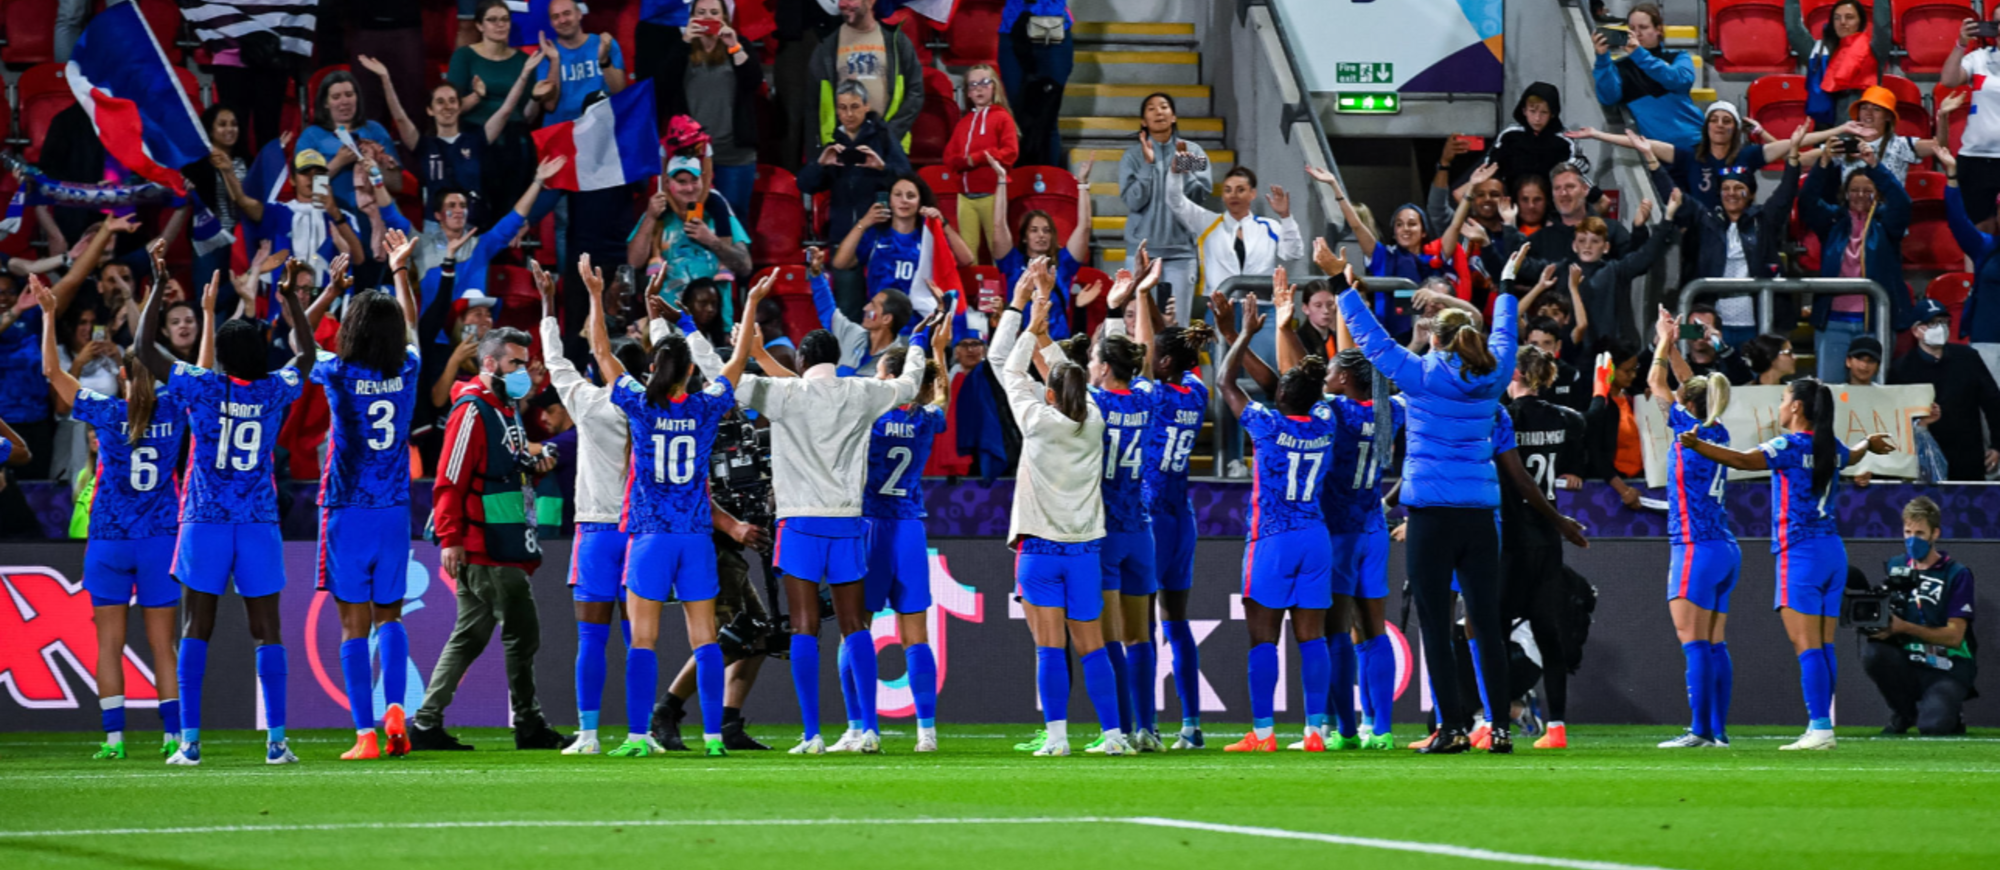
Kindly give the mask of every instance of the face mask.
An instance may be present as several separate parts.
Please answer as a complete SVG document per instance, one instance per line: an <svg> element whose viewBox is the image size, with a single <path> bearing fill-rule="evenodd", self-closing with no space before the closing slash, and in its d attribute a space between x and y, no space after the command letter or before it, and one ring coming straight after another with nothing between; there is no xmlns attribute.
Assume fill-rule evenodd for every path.
<svg viewBox="0 0 2000 870"><path fill-rule="evenodd" d="M1929 540L1919 537L1906 537L1906 554L1911 562L1920 562L1930 555L1932 548L1932 544Z"/></svg>
<svg viewBox="0 0 2000 870"><path fill-rule="evenodd" d="M1931 346L1943 346L1947 339L1947 328L1943 325L1932 325L1925 328L1922 334L1922 339L1925 344Z"/></svg>
<svg viewBox="0 0 2000 870"><path fill-rule="evenodd" d="M532 387L532 380L528 370L524 367L504 375L502 379L507 398L514 399L526 398Z"/></svg>

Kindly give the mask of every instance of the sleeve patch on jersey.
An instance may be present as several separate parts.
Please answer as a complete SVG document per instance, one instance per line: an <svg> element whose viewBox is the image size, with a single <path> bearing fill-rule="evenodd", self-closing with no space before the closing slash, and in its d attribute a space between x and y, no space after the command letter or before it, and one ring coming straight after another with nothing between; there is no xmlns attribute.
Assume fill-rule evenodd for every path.
<svg viewBox="0 0 2000 870"><path fill-rule="evenodd" d="M618 383L620 387L634 393L643 394L645 391L645 387L629 375L622 375Z"/></svg>
<svg viewBox="0 0 2000 870"><path fill-rule="evenodd" d="M287 385L296 387L300 385L300 377L296 368L291 366L287 366L277 372L278 377L284 381Z"/></svg>
<svg viewBox="0 0 2000 870"><path fill-rule="evenodd" d="M720 378L711 382L701 391L706 395L716 397L720 397L724 395L727 388L726 382Z"/></svg>

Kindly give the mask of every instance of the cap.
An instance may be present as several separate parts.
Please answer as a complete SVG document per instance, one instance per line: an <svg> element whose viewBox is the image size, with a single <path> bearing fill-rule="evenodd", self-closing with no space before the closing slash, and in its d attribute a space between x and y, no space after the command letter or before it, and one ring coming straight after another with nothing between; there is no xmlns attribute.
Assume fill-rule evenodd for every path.
<svg viewBox="0 0 2000 870"><path fill-rule="evenodd" d="M321 153L312 149L300 149L295 154L293 160L293 168L295 172L301 172L310 169L327 169L328 165L327 161Z"/></svg>
<svg viewBox="0 0 2000 870"><path fill-rule="evenodd" d="M1949 317L1949 311L1944 305L1934 299L1926 298L1917 304L1917 314L1916 323L1926 323L1932 320Z"/></svg>
<svg viewBox="0 0 2000 870"><path fill-rule="evenodd" d="M1855 336L1850 341L1847 352L1847 357L1863 357L1879 362L1882 356L1882 347L1880 342L1875 336L1869 335Z"/></svg>
<svg viewBox="0 0 2000 870"><path fill-rule="evenodd" d="M1740 126L1743 121L1741 113L1733 103L1726 101L1717 101L1709 105L1704 114L1704 119L1716 112L1725 112Z"/></svg>
<svg viewBox="0 0 2000 870"><path fill-rule="evenodd" d="M685 156L674 156L668 162L666 168L666 174L670 177L676 173L687 172L698 178L701 176L701 161L697 158Z"/></svg>
<svg viewBox="0 0 2000 870"><path fill-rule="evenodd" d="M490 308L496 306L499 300L495 297L486 296L479 288L471 288L456 298L453 303L454 313L462 314L471 307L485 307Z"/></svg>
<svg viewBox="0 0 2000 870"><path fill-rule="evenodd" d="M1881 86L1872 86L1865 89L1860 98L1850 105L1848 113L1851 119L1858 119L1858 110L1862 104L1871 104L1888 111L1893 116L1897 111L1897 99L1893 91Z"/></svg>

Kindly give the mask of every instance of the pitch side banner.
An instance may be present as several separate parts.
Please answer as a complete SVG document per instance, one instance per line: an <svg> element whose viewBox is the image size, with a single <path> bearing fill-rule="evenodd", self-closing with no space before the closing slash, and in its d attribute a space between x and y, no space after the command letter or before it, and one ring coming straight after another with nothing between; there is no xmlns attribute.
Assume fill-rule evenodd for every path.
<svg viewBox="0 0 2000 870"><path fill-rule="evenodd" d="M1915 480L1919 475L1914 443L1914 420L1928 415L1934 399L1934 388L1929 384L1888 386L1866 385L1834 385L1836 434L1841 441L1850 445L1876 433L1889 433L1899 448L1889 455L1870 455L1843 473L1850 477L1866 471L1881 476ZM1733 449L1749 449L1782 433L1777 416L1788 386L1743 386L1730 389L1730 400L1720 421L1728 430ZM1666 482L1667 447L1673 435L1657 402L1644 396L1633 399L1643 449L1646 481L1649 487L1662 487ZM1769 472L1728 471L1729 480L1768 479Z"/></svg>
<svg viewBox="0 0 2000 870"><path fill-rule="evenodd" d="M0 730L95 731L96 633L89 598L80 585L83 543L0 544L0 686ZM1610 539L1566 552L1569 563L1595 582L1600 598L1581 670L1572 679L1570 721L1582 723L1652 723L1670 731L1686 719L1682 658L1665 605L1668 549L1660 539ZM1038 721L1032 642L1013 597L1012 555L996 538L933 540L931 638L939 668L941 721L1024 724ZM1794 655L1772 608L1772 564L1767 539L1743 539L1744 574L1732 600L1729 639L1737 671L1733 722L1794 725L1804 716ZM1248 644L1240 601L1242 542L1217 538L1199 542L1191 616L1202 657L1202 707L1209 722L1239 724L1249 721L1245 666ZM284 636L289 655L289 702L292 727L349 727L338 657L339 624L330 599L312 590L313 543L285 544L290 583L283 599ZM537 662L540 703L552 723L574 726L575 622L566 584L568 548L557 545L535 577L542 640ZM211 648L204 720L212 728L258 727L261 719L253 652L242 608L233 599L223 602ZM413 659L406 705L414 710L454 620L453 588L437 577L435 548L416 543L405 613ZM453 726L505 726L510 714L498 637L465 677L446 722ZM1417 629L1397 630L1404 550L1392 549L1389 618L1398 664L1397 732L1414 734L1428 704L1413 652ZM883 653L878 707L890 728L907 727L915 714L891 617L883 616L872 627ZM1843 724L1881 725L1886 710L1860 667L1855 636L1842 631L1838 720ZM786 662L767 662L744 712L756 723L796 722L797 708ZM1986 581L1976 606L1988 614L2000 608L2000 543L1946 541L1944 547ZM123 662L131 707L156 705L156 679L142 629L133 615ZM1280 646L1283 678L1276 711L1288 730L1303 720L1295 650L1290 642ZM659 642L663 681L684 661L685 633L678 609L669 607ZM623 722L623 647L613 639L604 694L604 722ZM827 726L837 726L839 692L830 622L823 630L822 694ZM1901 541L1849 541L1850 562L1876 578ZM1181 707L1173 690L1171 650L1162 643L1156 677L1162 722L1177 722ZM2000 725L2000 700L1990 691L1966 707L1970 725ZM1070 719L1089 723L1094 715L1077 675ZM142 732L158 726L148 713L135 713L131 726ZM375 703L384 704L378 677Z"/></svg>

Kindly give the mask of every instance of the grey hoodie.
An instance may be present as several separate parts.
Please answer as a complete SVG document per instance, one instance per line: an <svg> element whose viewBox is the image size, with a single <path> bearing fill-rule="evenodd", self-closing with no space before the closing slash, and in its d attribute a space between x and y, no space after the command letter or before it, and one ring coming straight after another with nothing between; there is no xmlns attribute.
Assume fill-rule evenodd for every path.
<svg viewBox="0 0 2000 870"><path fill-rule="evenodd" d="M1128 212L1125 229L1128 257L1133 256L1140 242L1147 241L1149 254L1156 258L1192 258L1196 256L1192 235L1175 217L1167 203L1164 186L1169 182L1170 159L1182 141L1176 134L1163 144L1155 144L1156 160L1149 165L1137 140L1122 154L1119 170L1120 193ZM1184 192L1189 202L1205 206L1213 187L1211 169L1184 174ZM1196 143L1186 142L1188 153L1206 157L1205 151Z"/></svg>

